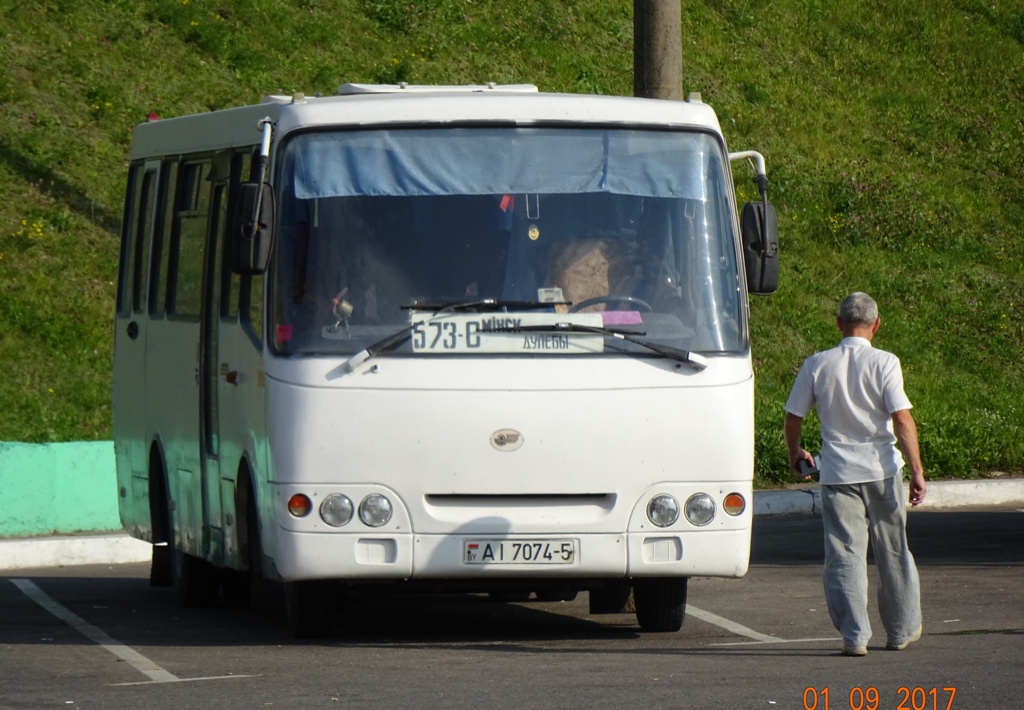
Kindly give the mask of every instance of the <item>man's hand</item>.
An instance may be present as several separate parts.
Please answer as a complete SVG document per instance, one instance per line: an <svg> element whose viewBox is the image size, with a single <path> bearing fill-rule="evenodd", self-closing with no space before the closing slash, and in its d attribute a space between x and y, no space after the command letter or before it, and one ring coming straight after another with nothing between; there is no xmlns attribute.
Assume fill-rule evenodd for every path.
<svg viewBox="0 0 1024 710"><path fill-rule="evenodd" d="M901 450L911 471L909 490L909 502L913 508L923 502L927 492L927 485L925 481L923 465L921 461L916 424L909 409L896 411L892 415L893 429Z"/></svg>
<svg viewBox="0 0 1024 710"><path fill-rule="evenodd" d="M790 468L793 473L802 480L807 481L811 479L811 475L805 475L800 471L799 462L806 459L813 467L815 462L813 456L799 445L802 423L802 418L788 412L787 411L784 424L784 435L787 447Z"/></svg>
<svg viewBox="0 0 1024 710"><path fill-rule="evenodd" d="M915 474L911 476L909 490L909 500L912 507L915 507L924 501L927 491L927 485L922 472L919 476Z"/></svg>

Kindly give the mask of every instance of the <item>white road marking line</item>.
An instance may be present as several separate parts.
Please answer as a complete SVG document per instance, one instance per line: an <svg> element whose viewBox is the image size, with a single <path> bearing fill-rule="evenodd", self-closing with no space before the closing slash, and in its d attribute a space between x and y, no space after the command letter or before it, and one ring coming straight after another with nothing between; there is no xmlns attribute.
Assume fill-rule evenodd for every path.
<svg viewBox="0 0 1024 710"><path fill-rule="evenodd" d="M688 604L686 607L686 614L694 617L711 624L716 625L738 635L745 636L761 643L776 643L784 640L779 638L762 634L749 628L720 616L693 606Z"/></svg>
<svg viewBox="0 0 1024 710"><path fill-rule="evenodd" d="M145 685L165 683L179 683L203 681L227 679L240 678L246 678L259 677L255 675L229 675L227 676L197 677L198 678L174 678L170 680L158 680L118 683L109 685L116 686L130 686Z"/></svg>
<svg viewBox="0 0 1024 710"><path fill-rule="evenodd" d="M827 642L834 643L842 640L841 637L835 637L831 638L818 638L796 639L788 639L774 638L770 641L758 641L734 642L711 644L709 645L718 647L727 646L739 646L762 645L771 643L780 644L800 643L821 642Z"/></svg>
<svg viewBox="0 0 1024 710"><path fill-rule="evenodd" d="M95 643L128 663L137 670L156 682L175 682L181 680L151 661L133 649L118 642L100 629L92 625L51 598L29 579L11 579L11 582L33 601Z"/></svg>

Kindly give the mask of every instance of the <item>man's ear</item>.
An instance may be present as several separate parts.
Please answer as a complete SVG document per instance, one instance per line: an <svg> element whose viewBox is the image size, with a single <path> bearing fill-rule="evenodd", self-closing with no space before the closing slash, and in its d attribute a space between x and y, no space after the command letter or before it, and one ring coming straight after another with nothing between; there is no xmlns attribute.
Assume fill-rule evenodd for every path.
<svg viewBox="0 0 1024 710"><path fill-rule="evenodd" d="M872 334L876 333L878 330L880 326L880 318L876 318L872 326Z"/></svg>
<svg viewBox="0 0 1024 710"><path fill-rule="evenodd" d="M836 318L836 324L839 330L842 331L844 330L844 326L842 321L840 317L838 315Z"/></svg>

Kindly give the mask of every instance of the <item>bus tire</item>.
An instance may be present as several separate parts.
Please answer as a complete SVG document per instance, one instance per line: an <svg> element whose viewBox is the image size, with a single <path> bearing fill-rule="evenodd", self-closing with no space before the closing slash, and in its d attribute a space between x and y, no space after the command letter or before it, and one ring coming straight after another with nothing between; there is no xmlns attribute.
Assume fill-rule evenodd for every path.
<svg viewBox="0 0 1024 710"><path fill-rule="evenodd" d="M156 587L172 587L174 583L172 549L168 542L172 536L168 514L169 504L163 460L159 449L155 443L151 447L149 459L149 506L151 531L153 543L150 574L150 585Z"/></svg>
<svg viewBox="0 0 1024 710"><path fill-rule="evenodd" d="M220 582L225 604L229 607L239 609L249 608L251 604L253 584L249 572L227 568L221 570L221 578Z"/></svg>
<svg viewBox="0 0 1024 710"><path fill-rule="evenodd" d="M593 589L589 590L589 613L594 615L626 613L633 610L629 605L632 589L630 585L626 584Z"/></svg>
<svg viewBox="0 0 1024 710"><path fill-rule="evenodd" d="M332 582L323 580L285 582L285 604L288 629L295 638L320 638L332 635L334 628L334 616L338 609L337 599L338 589Z"/></svg>
<svg viewBox="0 0 1024 710"><path fill-rule="evenodd" d="M216 568L205 560L179 551L174 551L174 585L180 604L184 607L208 607L216 604L220 590L218 577Z"/></svg>
<svg viewBox="0 0 1024 710"><path fill-rule="evenodd" d="M154 544L152 548L152 553L150 575L150 586L157 587L170 587L173 585L171 552L169 546L165 544Z"/></svg>
<svg viewBox="0 0 1024 710"><path fill-rule="evenodd" d="M676 632L681 628L685 614L688 578L641 578L634 580L633 591L637 622L644 632Z"/></svg>
<svg viewBox="0 0 1024 710"><path fill-rule="evenodd" d="M250 489L246 503L247 516L246 521L246 541L248 572L244 574L249 583L249 607L257 611L278 614L285 609L284 588L281 583L266 579L264 573L264 564L259 520L255 498Z"/></svg>

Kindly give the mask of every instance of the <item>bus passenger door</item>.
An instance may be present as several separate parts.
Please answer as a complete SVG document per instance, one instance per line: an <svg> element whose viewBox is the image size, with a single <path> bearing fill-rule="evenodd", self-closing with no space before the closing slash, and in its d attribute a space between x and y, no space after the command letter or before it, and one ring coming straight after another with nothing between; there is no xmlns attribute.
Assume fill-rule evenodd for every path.
<svg viewBox="0 0 1024 710"><path fill-rule="evenodd" d="M216 357L207 364L211 371L209 388L217 387L215 412L210 410L210 431L216 431L219 456L224 554L224 566L243 570L249 561L245 547L247 510L244 492L249 490L248 481L239 481L239 477L249 477L255 486L261 474L265 474L264 385L262 370L262 276L232 274L227 240L230 215L234 213L233 200L237 199L237 186L243 180L252 179L252 150L242 149L232 156L230 184L221 187L217 202L221 255L221 308L216 329Z"/></svg>
<svg viewBox="0 0 1024 710"><path fill-rule="evenodd" d="M223 160L214 160L209 179L213 184L206 258L201 321L200 364L200 426L203 536L203 555L219 566L224 560L224 534L221 492L220 371L219 332L222 325L224 280L225 274L223 213L228 194L229 165L225 165Z"/></svg>
<svg viewBox="0 0 1024 710"><path fill-rule="evenodd" d="M129 176L123 227L115 322L113 380L113 426L120 515L123 525L134 537L150 538L150 528L148 494L148 452L146 410L147 283L149 254L155 219L156 195L160 164L157 160L132 166Z"/></svg>
<svg viewBox="0 0 1024 710"><path fill-rule="evenodd" d="M172 226L166 250L161 248L159 274L166 274L164 290L157 290L147 345L151 374L148 381L151 415L156 423L154 430L161 443L166 469L166 502L154 501L165 508L169 524L165 532L175 551L198 557L207 556L210 549L206 498L203 489L204 450L202 417L202 352L206 289L204 285L209 262L210 214L213 189L211 159L204 157L189 158L168 162L165 169L173 173L174 199L168 205L168 216Z"/></svg>

